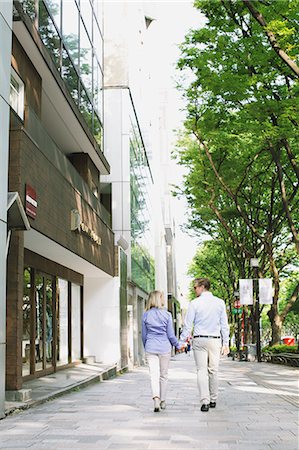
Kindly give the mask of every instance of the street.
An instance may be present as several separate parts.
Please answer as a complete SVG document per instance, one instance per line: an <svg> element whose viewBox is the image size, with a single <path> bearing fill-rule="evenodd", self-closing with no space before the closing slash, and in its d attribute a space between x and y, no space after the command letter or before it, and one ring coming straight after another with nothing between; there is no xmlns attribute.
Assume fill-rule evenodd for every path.
<svg viewBox="0 0 299 450"><path fill-rule="evenodd" d="M220 372L220 390L216 408L205 413L200 411L198 399L194 361L192 355L180 354L172 358L169 374L169 389L166 410L158 413L153 412L148 372L146 367L139 368L110 380L98 383L27 410L16 413L0 421L0 449L7 449L100 449L138 450L147 449L211 449L215 450L226 449L258 450L271 449L298 450L298 369L289 367L264 363L249 363L236 361L226 358L221 361Z"/></svg>

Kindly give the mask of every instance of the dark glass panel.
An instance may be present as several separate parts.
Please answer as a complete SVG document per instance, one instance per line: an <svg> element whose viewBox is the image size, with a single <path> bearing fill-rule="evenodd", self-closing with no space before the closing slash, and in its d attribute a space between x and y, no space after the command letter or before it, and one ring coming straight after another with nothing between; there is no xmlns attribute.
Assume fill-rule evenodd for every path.
<svg viewBox="0 0 299 450"><path fill-rule="evenodd" d="M46 292L46 321L45 325L46 329L45 328L46 348L46 367L51 367L53 364L53 294L52 279L46 279L46 286L45 284Z"/></svg>
<svg viewBox="0 0 299 450"><path fill-rule="evenodd" d="M43 343L44 339L43 326L43 320L44 312L43 314L44 298L44 281L43 276L38 274L36 277L36 287L35 300L36 312L35 310L36 316L36 331L35 336L36 334L35 347L35 370L37 371L43 369L43 353L44 355L43 348L44 348Z"/></svg>
<svg viewBox="0 0 299 450"><path fill-rule="evenodd" d="M23 297L23 325L22 348L22 363L23 361L22 370L22 375L24 376L30 374L30 349L31 335L30 331L31 317L31 301L30 297L31 289L31 268L25 268L24 271Z"/></svg>

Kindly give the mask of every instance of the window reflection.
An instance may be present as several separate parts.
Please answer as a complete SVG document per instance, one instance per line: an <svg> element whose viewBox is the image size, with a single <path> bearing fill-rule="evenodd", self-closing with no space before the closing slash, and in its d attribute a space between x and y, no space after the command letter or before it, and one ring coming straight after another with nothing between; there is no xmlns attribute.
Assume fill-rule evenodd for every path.
<svg viewBox="0 0 299 450"><path fill-rule="evenodd" d="M22 363L23 361L22 370L22 375L24 376L30 374L30 335L31 313L31 272L30 268L25 268L24 273L23 301L23 326L22 349Z"/></svg>
<svg viewBox="0 0 299 450"><path fill-rule="evenodd" d="M72 361L80 360L81 354L81 308L80 303L81 305L80 294L80 286L76 285L72 283L71 291L72 301L72 321L71 319L72 325Z"/></svg>
<svg viewBox="0 0 299 450"><path fill-rule="evenodd" d="M102 68L103 58L102 13L102 1L78 0L23 0L22 5L24 10L38 27L41 39L48 50L57 68L60 72L72 97L78 105L90 130L99 144L102 139L102 131L101 122L103 118L103 72Z"/></svg>
<svg viewBox="0 0 299 450"><path fill-rule="evenodd" d="M36 282L35 304L36 308L35 312L36 316L35 344L35 370L37 371L43 369L43 363L44 347L43 343L44 339L43 331L44 331L43 322L43 318L44 312L43 313L44 292L44 288L43 277L37 274L35 284Z"/></svg>
<svg viewBox="0 0 299 450"><path fill-rule="evenodd" d="M80 20L80 73L82 81L90 96L92 96L92 46L82 20Z"/></svg>
<svg viewBox="0 0 299 450"><path fill-rule="evenodd" d="M60 38L55 28L54 24L45 7L43 3L40 1L39 12L39 32L42 40L44 44L48 49L55 64L58 69L60 68Z"/></svg>
<svg viewBox="0 0 299 450"><path fill-rule="evenodd" d="M80 110L87 124L92 131L92 114L93 110L91 102L89 99L88 95L82 84L81 83L80 92Z"/></svg>
<svg viewBox="0 0 299 450"><path fill-rule="evenodd" d="M94 114L94 121L93 134L97 142L101 149L102 145L102 126L100 121L96 114Z"/></svg>
<svg viewBox="0 0 299 450"><path fill-rule="evenodd" d="M63 46L62 51L62 76L66 83L69 91L76 103L78 103L79 95L78 96L79 82L79 78L71 60L65 48Z"/></svg>
<svg viewBox="0 0 299 450"><path fill-rule="evenodd" d="M56 26L59 31L60 31L60 27L61 9L61 1L59 0L45 0L46 4L47 7L54 20Z"/></svg>
<svg viewBox="0 0 299 450"><path fill-rule="evenodd" d="M79 33L78 29L79 25L79 16L78 9L74 1L67 0L63 0L62 5L62 28L63 38L64 44L67 49L72 60L77 67L79 60Z"/></svg>
<svg viewBox="0 0 299 450"><path fill-rule="evenodd" d="M63 365L68 363L68 282L62 279L58 279L57 305L56 307L57 315L57 365Z"/></svg>
<svg viewBox="0 0 299 450"><path fill-rule="evenodd" d="M154 252L150 216L151 218L151 209L150 192L151 180L149 168L145 152L136 121L133 114L131 114L130 149L131 174L130 178L131 190L131 213L132 263L132 278L134 282L148 292L154 288L154 261L153 256Z"/></svg>

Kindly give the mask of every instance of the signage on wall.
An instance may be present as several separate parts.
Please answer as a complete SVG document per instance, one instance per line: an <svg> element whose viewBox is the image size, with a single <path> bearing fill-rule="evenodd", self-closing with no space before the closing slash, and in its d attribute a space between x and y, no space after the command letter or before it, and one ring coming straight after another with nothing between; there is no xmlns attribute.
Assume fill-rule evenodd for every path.
<svg viewBox="0 0 299 450"><path fill-rule="evenodd" d="M26 214L33 219L37 218L36 217L38 203L37 202L37 197L35 189L30 186L31 185L26 184L25 189L25 206Z"/></svg>
<svg viewBox="0 0 299 450"><path fill-rule="evenodd" d="M78 210L74 209L71 212L71 230L73 231L77 231L82 232L90 238L95 244L100 245L102 244L102 239L86 224L82 221L81 216Z"/></svg>

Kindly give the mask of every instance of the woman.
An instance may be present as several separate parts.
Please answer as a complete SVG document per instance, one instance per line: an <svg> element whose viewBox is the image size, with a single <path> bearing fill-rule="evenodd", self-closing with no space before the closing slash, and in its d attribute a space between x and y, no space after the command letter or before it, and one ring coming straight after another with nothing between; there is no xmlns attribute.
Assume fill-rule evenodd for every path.
<svg viewBox="0 0 299 450"><path fill-rule="evenodd" d="M142 323L142 338L150 373L152 394L154 402L154 413L166 408L166 396L168 376L168 368L171 355L171 347L172 345L179 349L180 345L174 333L171 313L164 309L164 297L162 292L158 291L152 291L149 295L146 307L146 311L143 316Z"/></svg>

